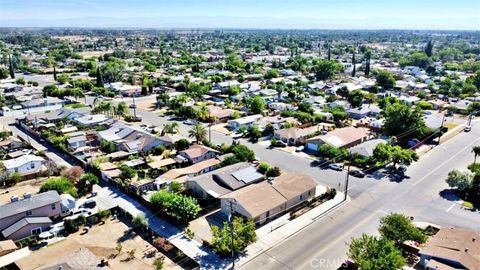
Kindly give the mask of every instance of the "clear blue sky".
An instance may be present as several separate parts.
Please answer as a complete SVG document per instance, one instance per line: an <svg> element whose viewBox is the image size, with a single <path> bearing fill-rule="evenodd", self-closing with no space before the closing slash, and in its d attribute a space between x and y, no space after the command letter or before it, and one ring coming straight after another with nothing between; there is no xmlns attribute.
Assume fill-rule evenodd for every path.
<svg viewBox="0 0 480 270"><path fill-rule="evenodd" d="M480 0L245 0L239 1L231 0L86 0L0 0L0 26L63 26L90 26L94 25L121 26L121 19L126 19L125 26L153 27L160 26L181 26L200 27L205 26L230 27L234 26L262 28L262 23L267 28L310 28L397 28L480 29ZM83 20L86 18L96 18L93 20Z"/></svg>

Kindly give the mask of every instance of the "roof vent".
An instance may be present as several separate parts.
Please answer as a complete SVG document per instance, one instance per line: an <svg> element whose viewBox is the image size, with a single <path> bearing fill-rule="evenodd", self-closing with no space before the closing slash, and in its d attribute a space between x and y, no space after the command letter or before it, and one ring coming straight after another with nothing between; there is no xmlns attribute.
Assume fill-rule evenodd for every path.
<svg viewBox="0 0 480 270"><path fill-rule="evenodd" d="M31 197L31 193L27 192L23 194L23 198L26 199L30 199Z"/></svg>
<svg viewBox="0 0 480 270"><path fill-rule="evenodd" d="M469 249L467 247L466 249L465 247L465 251L467 254Z"/></svg>
<svg viewBox="0 0 480 270"><path fill-rule="evenodd" d="M17 196L11 196L10 199L11 202L17 202L19 199L19 197Z"/></svg>

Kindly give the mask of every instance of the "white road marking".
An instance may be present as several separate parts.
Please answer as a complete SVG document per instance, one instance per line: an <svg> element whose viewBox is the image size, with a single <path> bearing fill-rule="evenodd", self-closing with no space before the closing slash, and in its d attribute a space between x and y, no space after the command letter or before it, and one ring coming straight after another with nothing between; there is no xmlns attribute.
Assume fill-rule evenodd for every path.
<svg viewBox="0 0 480 270"><path fill-rule="evenodd" d="M446 211L448 213L455 205L455 203L451 205Z"/></svg>

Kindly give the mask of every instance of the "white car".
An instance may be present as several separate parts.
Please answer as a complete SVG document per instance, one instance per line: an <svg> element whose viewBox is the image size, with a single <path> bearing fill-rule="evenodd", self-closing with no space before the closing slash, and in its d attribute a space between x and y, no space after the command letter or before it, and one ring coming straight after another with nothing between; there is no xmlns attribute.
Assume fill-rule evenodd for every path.
<svg viewBox="0 0 480 270"><path fill-rule="evenodd" d="M343 166L341 164L335 163L330 163L328 166L329 168L337 171L341 171L343 170Z"/></svg>

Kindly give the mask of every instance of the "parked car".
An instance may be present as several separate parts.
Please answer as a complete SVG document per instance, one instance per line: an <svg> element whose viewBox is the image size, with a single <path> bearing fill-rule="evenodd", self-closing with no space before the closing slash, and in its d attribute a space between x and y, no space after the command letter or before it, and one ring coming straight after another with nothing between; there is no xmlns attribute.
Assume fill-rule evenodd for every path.
<svg viewBox="0 0 480 270"><path fill-rule="evenodd" d="M243 137L243 133L234 133L233 135L232 133L232 138L235 139L239 139Z"/></svg>
<svg viewBox="0 0 480 270"><path fill-rule="evenodd" d="M295 151L296 152L303 152L304 150L304 146L300 146L296 148Z"/></svg>
<svg viewBox="0 0 480 270"><path fill-rule="evenodd" d="M86 200L81 206L81 208L88 208L92 209L96 207L96 201L92 199L88 199L90 200Z"/></svg>
<svg viewBox="0 0 480 270"><path fill-rule="evenodd" d="M403 174L406 172L407 168L407 166L403 165L402 165L398 167L397 172Z"/></svg>
<svg viewBox="0 0 480 270"><path fill-rule="evenodd" d="M329 168L337 171L341 171L343 170L343 166L341 164L335 163L330 163L328 166Z"/></svg>
<svg viewBox="0 0 480 270"><path fill-rule="evenodd" d="M184 120L183 123L183 124L188 125L194 125L198 123L198 121L190 119L186 119L188 120Z"/></svg>
<svg viewBox="0 0 480 270"><path fill-rule="evenodd" d="M363 171L357 170L352 170L348 173L351 175L358 178L363 178L365 177L365 173L361 172Z"/></svg>

